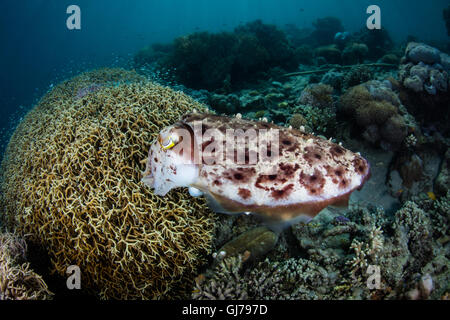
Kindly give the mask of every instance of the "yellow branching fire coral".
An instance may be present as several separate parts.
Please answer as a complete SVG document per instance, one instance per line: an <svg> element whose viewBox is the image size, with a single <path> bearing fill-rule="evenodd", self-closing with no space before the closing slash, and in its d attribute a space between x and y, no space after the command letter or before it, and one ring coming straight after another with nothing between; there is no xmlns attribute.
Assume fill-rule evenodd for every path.
<svg viewBox="0 0 450 320"><path fill-rule="evenodd" d="M0 234L0 300L18 300L51 299L52 293L48 290L47 286L41 277L32 270L29 263L24 261L27 249L26 242L15 234L6 232Z"/></svg>
<svg viewBox="0 0 450 320"><path fill-rule="evenodd" d="M171 124L193 109L202 110L203 106L183 94L147 81L133 72L119 69L103 69L86 73L60 84L44 96L19 125L9 142L2 167L3 206L9 224L16 225L18 230L46 248L57 273L64 275L69 265L79 265L82 276L82 286L104 298L130 299L141 298L172 298L183 297L206 253L210 253L212 236L214 229L214 218L202 199L193 199L184 191L175 190L164 197L155 196L150 189L140 183L149 147L161 128Z"/></svg>

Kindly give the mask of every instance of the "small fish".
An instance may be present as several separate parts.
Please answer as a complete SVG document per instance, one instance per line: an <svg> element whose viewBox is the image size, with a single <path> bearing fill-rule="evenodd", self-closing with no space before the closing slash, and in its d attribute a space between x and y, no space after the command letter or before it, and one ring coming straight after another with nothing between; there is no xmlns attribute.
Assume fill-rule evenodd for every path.
<svg viewBox="0 0 450 320"><path fill-rule="evenodd" d="M400 189L395 193L395 197L399 198L403 193L405 191L402 189Z"/></svg>
<svg viewBox="0 0 450 320"><path fill-rule="evenodd" d="M434 201L436 200L436 196L434 192L427 192L428 197L432 200Z"/></svg>
<svg viewBox="0 0 450 320"><path fill-rule="evenodd" d="M347 32L337 32L334 37L335 40L338 41L343 41L347 39L349 35L349 33Z"/></svg>
<svg viewBox="0 0 450 320"><path fill-rule="evenodd" d="M272 221L285 222L309 221L327 206L347 206L350 195L353 191L361 189L370 176L370 165L364 158L330 141L290 128L283 127L264 121L256 122L242 119L240 115L230 117L207 114L194 113L183 116L179 122L163 129L150 147L143 183L154 189L155 194L163 196L173 188L188 187L192 196L205 196L208 200L211 208L217 212L232 214L241 213L256 213Z"/></svg>
<svg viewBox="0 0 450 320"><path fill-rule="evenodd" d="M341 215L336 217L335 218L334 220L336 224L341 225L345 225L351 221L346 217Z"/></svg>

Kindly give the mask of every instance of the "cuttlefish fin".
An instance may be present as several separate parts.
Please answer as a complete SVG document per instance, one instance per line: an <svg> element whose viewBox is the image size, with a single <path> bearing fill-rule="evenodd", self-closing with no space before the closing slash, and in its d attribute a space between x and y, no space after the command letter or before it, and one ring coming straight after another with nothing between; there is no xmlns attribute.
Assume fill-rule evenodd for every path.
<svg viewBox="0 0 450 320"><path fill-rule="evenodd" d="M348 193L338 198L336 201L331 204L331 206L338 208L347 208L349 203L350 193Z"/></svg>
<svg viewBox="0 0 450 320"><path fill-rule="evenodd" d="M265 222L264 225L274 232L278 234L279 234L288 228L296 224L301 223L301 222L306 224L306 223L310 222L313 218L307 215L300 215L288 220L280 220L276 221L265 217L266 216L260 215L258 215L262 217Z"/></svg>
<svg viewBox="0 0 450 320"><path fill-rule="evenodd" d="M206 199L211 210L212 210L217 213L219 213L231 215L239 215L243 213L244 212L235 212L225 208L214 196L207 192L204 195Z"/></svg>

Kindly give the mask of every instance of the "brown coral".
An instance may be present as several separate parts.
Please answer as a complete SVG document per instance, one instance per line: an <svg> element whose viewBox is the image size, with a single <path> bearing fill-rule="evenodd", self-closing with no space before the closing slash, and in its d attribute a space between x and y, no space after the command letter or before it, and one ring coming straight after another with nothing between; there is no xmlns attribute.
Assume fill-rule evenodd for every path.
<svg viewBox="0 0 450 320"><path fill-rule="evenodd" d="M333 100L332 95L333 91L333 87L329 85L323 84L311 84L306 87L302 92L302 93L297 102L302 105L308 105L313 106L319 108L324 108L332 106Z"/></svg>
<svg viewBox="0 0 450 320"><path fill-rule="evenodd" d="M307 121L304 117L304 116L298 113L294 113L291 118L289 122L289 123L292 127L296 129L300 129L302 126L306 126L307 125Z"/></svg>
<svg viewBox="0 0 450 320"><path fill-rule="evenodd" d="M192 200L186 192L174 191L163 198L156 196L140 182L149 147L160 129L178 120L183 114L204 107L181 93L149 82L135 73L117 69L105 69L86 73L60 84L42 98L23 120L14 133L8 146L3 166L1 185L4 195L3 205L10 224L16 224L20 233L32 235L32 239L47 248L55 271L64 276L68 265L78 265L82 273L82 287L105 298L162 298L178 296L180 286L189 286L198 265L202 263L202 255L210 250L213 219L202 200ZM100 86L82 98L76 99L77 91L94 83Z"/></svg>
<svg viewBox="0 0 450 320"><path fill-rule="evenodd" d="M369 81L369 82L353 87L346 92L340 99L340 104L344 113L354 118L357 125L364 130L363 136L369 141L374 143L379 142L387 142L390 147L398 147L402 142L408 133L405 119L401 116L399 111L400 103L398 98L391 88L391 83L388 81L383 82L377 81Z"/></svg>

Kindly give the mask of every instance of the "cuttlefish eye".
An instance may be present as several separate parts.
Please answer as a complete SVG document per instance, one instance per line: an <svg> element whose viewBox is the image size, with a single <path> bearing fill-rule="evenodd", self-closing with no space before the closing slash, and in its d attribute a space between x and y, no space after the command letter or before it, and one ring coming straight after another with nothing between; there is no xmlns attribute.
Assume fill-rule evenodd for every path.
<svg viewBox="0 0 450 320"><path fill-rule="evenodd" d="M171 136L170 137L164 140L160 140L160 144L162 148L162 149L166 150L171 149L174 145L175 147L175 144Z"/></svg>
<svg viewBox="0 0 450 320"><path fill-rule="evenodd" d="M178 135L170 131L168 132L161 132L158 138L159 143L162 149L164 150L168 150L172 148L178 143L179 139Z"/></svg>

